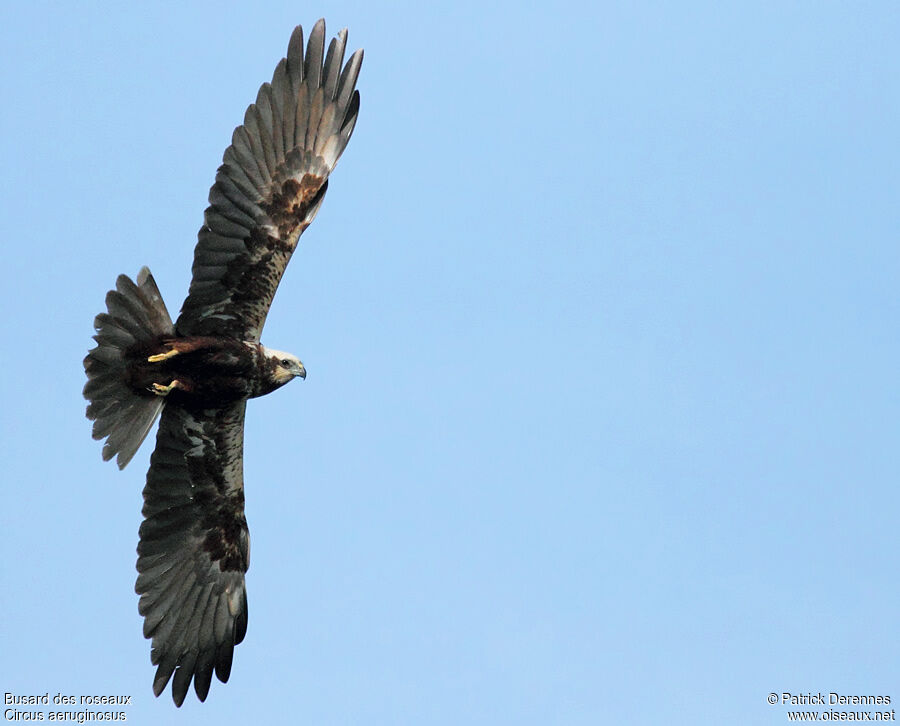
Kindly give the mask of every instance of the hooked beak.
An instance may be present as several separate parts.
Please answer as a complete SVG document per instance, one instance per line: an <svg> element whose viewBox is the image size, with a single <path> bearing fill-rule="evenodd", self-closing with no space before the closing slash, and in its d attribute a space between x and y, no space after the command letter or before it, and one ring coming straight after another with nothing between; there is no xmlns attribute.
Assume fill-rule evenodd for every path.
<svg viewBox="0 0 900 726"><path fill-rule="evenodd" d="M299 370L295 375L305 380L306 378L306 370L302 363L300 363L299 366Z"/></svg>

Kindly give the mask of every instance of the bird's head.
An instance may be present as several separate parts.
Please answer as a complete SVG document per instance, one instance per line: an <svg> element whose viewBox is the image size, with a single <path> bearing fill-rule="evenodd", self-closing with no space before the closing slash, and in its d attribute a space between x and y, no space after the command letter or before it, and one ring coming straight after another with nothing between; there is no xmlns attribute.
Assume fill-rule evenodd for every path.
<svg viewBox="0 0 900 726"><path fill-rule="evenodd" d="M295 356L289 353L263 347L262 350L268 364L267 369L268 376L272 384L277 388L287 383L296 377L306 379L306 371L301 361Z"/></svg>

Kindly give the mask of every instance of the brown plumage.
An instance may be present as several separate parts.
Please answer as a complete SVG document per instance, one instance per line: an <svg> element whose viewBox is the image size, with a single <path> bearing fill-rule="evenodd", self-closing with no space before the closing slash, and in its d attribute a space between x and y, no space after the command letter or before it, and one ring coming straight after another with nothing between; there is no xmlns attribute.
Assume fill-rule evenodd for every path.
<svg viewBox="0 0 900 726"><path fill-rule="evenodd" d="M158 696L171 678L174 702L180 706L192 681L200 701L207 697L213 672L222 682L229 680L234 646L243 640L247 626L247 600L243 575L249 566L249 536L244 513L243 472L243 431L246 400L272 391L296 377L305 377L305 369L295 356L266 348L258 342L272 299L299 238L313 220L325 196L329 176L352 135L360 104L355 86L363 56L360 49L343 65L347 34L343 29L324 52L325 26L321 19L311 32L304 57L303 32L298 25L270 83L265 83L234 134L216 176L196 248L190 290L174 326L150 271L143 267L135 282L122 274L106 299L107 311L95 319L97 345L85 357L87 412L96 439L105 439L103 459L116 458L121 469L130 461L161 411L159 430L146 482L138 552L136 589L146 637L152 638L151 660L158 667L152 688Z"/></svg>

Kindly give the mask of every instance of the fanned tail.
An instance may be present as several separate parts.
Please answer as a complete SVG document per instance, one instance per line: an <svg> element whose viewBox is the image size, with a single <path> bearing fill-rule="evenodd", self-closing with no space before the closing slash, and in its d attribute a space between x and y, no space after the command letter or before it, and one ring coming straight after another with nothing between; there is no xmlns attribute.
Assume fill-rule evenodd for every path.
<svg viewBox="0 0 900 726"><path fill-rule="evenodd" d="M94 422L92 436L98 440L108 437L102 451L103 460L108 460L117 455L117 463L120 469L125 467L137 451L159 414L164 402L161 397L135 390L127 381L128 352L143 343L174 332L174 327L157 286L148 268L144 267L139 272L136 283L124 274L117 277L116 288L106 295L107 312L97 315L94 322L97 346L90 351L83 362L88 379L83 392L88 402L87 417Z"/></svg>

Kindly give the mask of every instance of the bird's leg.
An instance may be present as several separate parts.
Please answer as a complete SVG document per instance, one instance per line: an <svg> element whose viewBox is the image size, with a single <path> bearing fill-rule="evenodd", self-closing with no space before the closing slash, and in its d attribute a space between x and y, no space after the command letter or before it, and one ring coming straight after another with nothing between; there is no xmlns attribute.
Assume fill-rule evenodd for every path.
<svg viewBox="0 0 900 726"><path fill-rule="evenodd" d="M185 386L178 379L174 379L170 384L164 385L153 382L149 390L159 396L166 396L174 389L185 389Z"/></svg>
<svg viewBox="0 0 900 726"><path fill-rule="evenodd" d="M178 355L180 351L177 348L173 347L166 352L149 356L146 360L150 363L158 363L166 360Z"/></svg>

